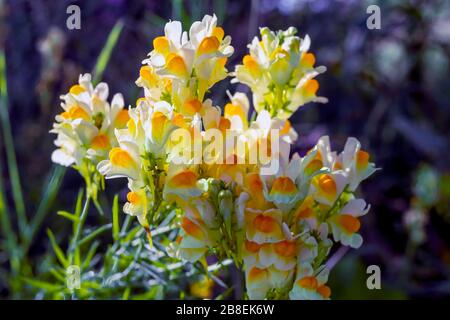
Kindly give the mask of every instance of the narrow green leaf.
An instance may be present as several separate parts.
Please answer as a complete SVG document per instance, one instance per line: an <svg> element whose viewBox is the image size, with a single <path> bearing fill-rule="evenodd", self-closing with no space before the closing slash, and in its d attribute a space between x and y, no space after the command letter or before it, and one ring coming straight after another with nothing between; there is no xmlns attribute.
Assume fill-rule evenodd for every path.
<svg viewBox="0 0 450 320"><path fill-rule="evenodd" d="M18 251L16 250L17 242L16 238L11 222L10 217L8 213L8 208L5 197L4 186L2 175L0 174L0 216L1 232L3 233L3 237L6 239L5 244L10 260L11 268L14 273L18 273L19 267L20 269L20 264L18 255ZM1 156L0 159L0 173L3 172L2 167Z"/></svg>
<svg viewBox="0 0 450 320"><path fill-rule="evenodd" d="M124 25L123 21L119 20L115 25L111 31L103 48L98 58L95 66L93 72L93 84L97 84L100 80L111 56L113 50L118 40Z"/></svg>
<svg viewBox="0 0 450 320"><path fill-rule="evenodd" d="M18 222L21 234L25 233L27 225L27 217L26 217L24 201L16 157L14 146L14 142L11 127L8 106L8 92L7 85L6 64L6 60L4 50L0 48L0 120L2 129L2 133L5 147L9 175L11 183L14 203L18 218Z"/></svg>
<svg viewBox="0 0 450 320"><path fill-rule="evenodd" d="M122 296L122 300L128 300L130 295L131 289L130 287L127 287L124 292Z"/></svg>
<svg viewBox="0 0 450 320"><path fill-rule="evenodd" d="M49 209L55 198L61 184L64 175L66 171L65 167L55 166L51 175L46 184L45 190L35 215L31 221L29 225L27 233L24 236L24 251L27 251L41 225L49 211Z"/></svg>
<svg viewBox="0 0 450 320"><path fill-rule="evenodd" d="M50 273L58 280L65 284L66 282L66 280L65 275L63 275L60 273L55 269L50 269Z"/></svg>
<svg viewBox="0 0 450 320"><path fill-rule="evenodd" d="M22 278L23 281L34 287L41 289L52 292L54 291L58 291L64 288L64 286L60 285L55 285L55 284L39 280L32 279L28 278Z"/></svg>
<svg viewBox="0 0 450 320"><path fill-rule="evenodd" d="M112 228L112 224L108 224L98 228L94 231L90 233L90 234L83 238L78 242L78 246L80 246L94 239L101 234L106 231Z"/></svg>
<svg viewBox="0 0 450 320"><path fill-rule="evenodd" d="M97 199L93 199L93 202L97 210L101 216L105 216L105 215L104 211L99 202Z"/></svg>
<svg viewBox="0 0 450 320"><path fill-rule="evenodd" d="M142 230L142 227L139 225L130 230L124 239L124 242L128 242L132 240L138 232Z"/></svg>
<svg viewBox="0 0 450 320"><path fill-rule="evenodd" d="M78 239L80 235L89 210L89 207L91 198L87 195L80 215L79 216L79 221L74 223L74 232L73 236L71 240L69 251L69 262L71 263L73 260L73 256L75 253L78 246Z"/></svg>
<svg viewBox="0 0 450 320"><path fill-rule="evenodd" d="M80 189L78 193L77 198L75 209L75 210L74 214L79 217L81 213L82 209L83 193L83 189Z"/></svg>
<svg viewBox="0 0 450 320"><path fill-rule="evenodd" d="M64 253L57 243L54 235L50 229L47 229L47 233L49 238L51 242L52 247L60 263L66 268L69 266L69 263Z"/></svg>
<svg viewBox="0 0 450 320"><path fill-rule="evenodd" d="M80 266L81 262L81 257L80 248L81 247L77 246L74 253L73 264L77 266Z"/></svg>
<svg viewBox="0 0 450 320"><path fill-rule="evenodd" d="M93 258L100 243L99 241L94 241L90 247L85 259L83 262L82 267L82 269L87 269Z"/></svg>
<svg viewBox="0 0 450 320"><path fill-rule="evenodd" d="M66 211L58 211L57 213L58 215L66 218L74 222L78 222L79 221L79 217L73 214Z"/></svg>
<svg viewBox="0 0 450 320"><path fill-rule="evenodd" d="M119 212L118 195L115 195L113 202L112 211L112 216L113 230L112 228L113 234L113 238L116 242L118 240L119 236Z"/></svg>

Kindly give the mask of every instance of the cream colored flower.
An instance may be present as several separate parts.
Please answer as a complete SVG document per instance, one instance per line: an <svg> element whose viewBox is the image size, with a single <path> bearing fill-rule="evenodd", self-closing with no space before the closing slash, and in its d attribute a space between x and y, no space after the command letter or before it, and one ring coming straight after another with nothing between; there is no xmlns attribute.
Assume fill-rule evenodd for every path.
<svg viewBox="0 0 450 320"><path fill-rule="evenodd" d="M361 235L357 233L359 231L361 224L359 218L367 213L371 207L362 199L351 199L339 212L331 217L328 221L330 225L332 232L335 241L340 241L343 245L350 246L354 248L359 248L363 241Z"/></svg>
<svg viewBox="0 0 450 320"><path fill-rule="evenodd" d="M337 162L337 166L343 169L347 175L349 180L349 189L352 191L356 190L361 181L366 179L376 171L378 170L373 163L368 162L370 156L368 152L361 150L361 146L359 141L355 138L351 137L348 138L343 151L339 156Z"/></svg>
<svg viewBox="0 0 450 320"><path fill-rule="evenodd" d="M222 28L217 26L217 17L206 15L202 20L193 23L188 34L182 31L181 23L177 21L167 23L164 30L165 34L154 39L153 44L154 49L149 54L149 58L143 61L145 65L141 69L140 76L136 83L140 86L145 88L146 96L155 101L169 99L179 113L183 109L200 111L206 91L219 81L227 77L227 70L225 66L227 59L234 51L231 45L231 37L225 36Z"/></svg>
<svg viewBox="0 0 450 320"><path fill-rule="evenodd" d="M310 193L315 200L320 203L325 205L332 206L344 190L347 184L347 177L343 173L337 172L331 173L323 173L315 176L312 180L311 186Z"/></svg>
<svg viewBox="0 0 450 320"><path fill-rule="evenodd" d="M329 272L325 267L316 275L312 267L309 263L302 263L298 266L296 278L293 287L289 294L289 298L292 300L324 300L329 299L331 293L331 289L325 284L328 280L328 276Z"/></svg>
<svg viewBox="0 0 450 320"><path fill-rule="evenodd" d="M113 97L111 106L107 101L109 89L106 83L100 83L94 88L91 82L91 78L90 74L84 74L79 76L79 83L71 87L68 93L60 97L64 101L60 104L64 111L56 116L52 131L51 132L57 134L55 145L60 148L55 150L52 155L52 161L65 166L69 166L75 164L82 167L84 160L89 159L95 164L106 158L110 149L118 144L114 136L114 129L125 127L128 117L127 111L124 107L123 97L118 93Z"/></svg>
<svg viewBox="0 0 450 320"><path fill-rule="evenodd" d="M285 31L274 32L266 28L260 28L261 39L255 37L249 46L249 54L244 56L242 65L236 65L234 82L240 82L249 86L252 90L254 103L256 111L268 110L271 115L283 119L288 119L297 108L311 101L320 102L327 102L325 98L316 96L319 85L317 81L313 78L325 71L325 67L314 67L315 61L314 55L308 52L310 44L310 40L308 36L303 39L296 36L296 29L292 27Z"/></svg>

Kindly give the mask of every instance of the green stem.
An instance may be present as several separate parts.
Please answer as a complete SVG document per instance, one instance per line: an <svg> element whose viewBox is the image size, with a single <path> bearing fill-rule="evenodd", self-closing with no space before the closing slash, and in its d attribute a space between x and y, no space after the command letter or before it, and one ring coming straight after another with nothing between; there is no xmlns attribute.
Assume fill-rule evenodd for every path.
<svg viewBox="0 0 450 320"><path fill-rule="evenodd" d="M72 264L73 258L73 257L78 246L78 239L81 233L82 228L87 217L89 207L91 198L88 194L84 203L84 204L82 212L80 216L80 220L77 224L75 232L73 237L72 240L70 248L70 255L69 259L71 265Z"/></svg>

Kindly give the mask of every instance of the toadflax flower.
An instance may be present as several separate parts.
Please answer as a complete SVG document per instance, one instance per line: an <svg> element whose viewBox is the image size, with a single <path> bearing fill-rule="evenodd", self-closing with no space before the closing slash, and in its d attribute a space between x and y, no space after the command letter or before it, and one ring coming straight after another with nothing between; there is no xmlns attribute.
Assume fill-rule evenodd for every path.
<svg viewBox="0 0 450 320"><path fill-rule="evenodd" d="M58 134L54 144L59 148L52 153L52 161L64 166L74 166L86 180L89 194L95 199L97 194L97 190L101 187L101 178L96 169L97 163L106 158L111 149L118 145L113 130L124 128L129 119L128 110L124 108L124 101L121 94L116 94L112 99L111 104L107 101L109 93L108 84L101 83L94 87L91 82L91 74L80 75L78 84L73 85L67 94L61 96L63 112L57 115L51 133Z"/></svg>
<svg viewBox="0 0 450 320"><path fill-rule="evenodd" d="M309 102L327 102L325 98L316 96L319 85L315 77L327 69L323 66L315 67L315 55L309 52L310 39L307 35L304 39L294 35L298 32L292 27L285 31L274 32L266 28L260 28L261 39L255 37L249 45L249 54L245 55L242 61L243 65L237 65L235 71L235 77L232 81L247 84L252 91L254 104L256 111L268 110L271 115L283 119L289 118L299 107Z"/></svg>
<svg viewBox="0 0 450 320"><path fill-rule="evenodd" d="M124 212L138 217L140 223L148 230L149 224L147 216L150 212L152 220L162 202L162 189L165 177L160 173L164 172L167 142L170 134L177 126L176 118L171 105L164 101L151 104L145 100L140 100L138 107L128 110L129 118L124 129L115 129L115 134L119 145L110 150L107 158L97 164L98 171L108 179L113 178L127 178L130 191L127 196L127 202L124 207Z"/></svg>
<svg viewBox="0 0 450 320"><path fill-rule="evenodd" d="M224 30L217 25L217 17L207 15L200 21L194 22L188 32L182 30L181 21L172 21L166 24L164 30L164 35L153 39L153 49L149 54L149 58L143 61L144 66L140 69L140 76L136 82L138 86L144 88L146 97L154 101L164 100L168 101L175 107L175 111L187 116L191 116L198 112L202 112L205 93L216 83L227 76L227 70L225 66L228 58L234 50L231 44L231 37L224 34Z"/></svg>

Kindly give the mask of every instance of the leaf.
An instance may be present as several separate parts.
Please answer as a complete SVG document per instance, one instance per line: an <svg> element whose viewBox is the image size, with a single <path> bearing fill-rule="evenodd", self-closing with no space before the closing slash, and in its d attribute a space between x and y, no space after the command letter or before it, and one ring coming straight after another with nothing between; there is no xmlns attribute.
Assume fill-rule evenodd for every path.
<svg viewBox="0 0 450 320"><path fill-rule="evenodd" d="M8 105L8 90L7 86L6 63L5 53L2 48L0 51L0 117L2 132L6 154L6 156L8 167L8 171L11 182L14 203L15 205L20 230L23 236L24 235L27 227L27 221L22 190L14 146L14 142L11 127Z"/></svg>
<svg viewBox="0 0 450 320"><path fill-rule="evenodd" d="M32 242L34 237L39 229L47 213L50 206L54 200L58 191L63 177L66 170L64 167L59 166L55 166L51 175L47 183L42 199L34 216L30 223L28 233L24 236L25 238L24 251L28 250L28 249Z"/></svg>
<svg viewBox="0 0 450 320"><path fill-rule="evenodd" d="M65 275L60 274L56 269L52 268L51 270L50 268L50 273L57 279L60 281L65 284L66 282L66 280Z"/></svg>
<svg viewBox="0 0 450 320"><path fill-rule="evenodd" d="M37 288L52 292L55 291L59 291L63 289L65 287L61 285L55 285L55 284L39 280L32 279L23 277L22 280L32 286Z"/></svg>
<svg viewBox="0 0 450 320"><path fill-rule="evenodd" d="M47 229L47 234L51 242L52 247L60 263L66 268L69 266L69 263L62 250L56 242L55 237L51 230L49 229Z"/></svg>
<svg viewBox="0 0 450 320"><path fill-rule="evenodd" d="M112 212L112 220L113 226L112 230L113 234L113 238L116 242L118 240L119 236L119 210L118 199L118 195L116 194L113 201Z"/></svg>
<svg viewBox="0 0 450 320"><path fill-rule="evenodd" d="M81 213L82 209L83 193L83 189L80 189L78 193L75 209L75 210L74 214L79 217Z"/></svg>
<svg viewBox="0 0 450 320"><path fill-rule="evenodd" d="M99 241L94 241L96 242L93 242L89 249L88 254L87 252L86 257L82 265L82 269L86 269L88 268L90 263L93 258L100 243Z"/></svg>
<svg viewBox="0 0 450 320"><path fill-rule="evenodd" d="M130 287L127 287L124 292L122 296L122 300L128 300L130 295L131 289Z"/></svg>
<svg viewBox="0 0 450 320"><path fill-rule="evenodd" d="M119 20L115 25L111 31L103 48L97 60L93 73L93 83L96 84L99 82L108 63L111 56L113 50L118 40L124 25L123 21Z"/></svg>
<svg viewBox="0 0 450 320"><path fill-rule="evenodd" d="M112 228L112 224L108 224L98 228L94 231L90 233L90 234L79 241L78 242L78 246L80 246L94 239L101 234L106 231Z"/></svg>
<svg viewBox="0 0 450 320"><path fill-rule="evenodd" d="M70 220L74 222L78 222L79 221L79 217L66 211L58 211L57 214Z"/></svg>

